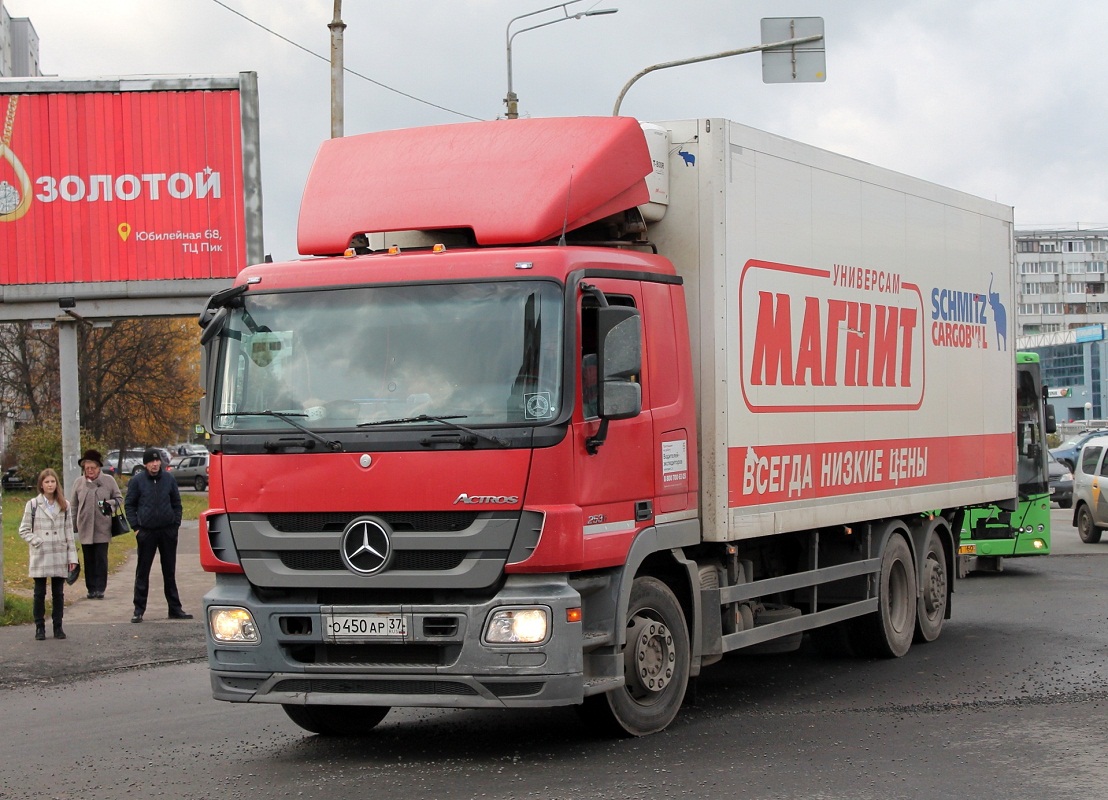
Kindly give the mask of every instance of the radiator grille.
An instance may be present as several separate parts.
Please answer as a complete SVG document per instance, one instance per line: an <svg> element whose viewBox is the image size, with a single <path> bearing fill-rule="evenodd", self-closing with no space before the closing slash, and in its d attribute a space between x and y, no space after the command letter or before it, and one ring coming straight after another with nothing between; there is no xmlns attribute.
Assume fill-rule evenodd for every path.
<svg viewBox="0 0 1108 800"><path fill-rule="evenodd" d="M389 571L447 571L457 568L467 556L466 551L427 551L415 550L407 551L399 550L394 552ZM280 551L279 556L282 563L287 569L305 571L345 571L346 569L338 550L320 550L318 551Z"/></svg>
<svg viewBox="0 0 1108 800"><path fill-rule="evenodd" d="M386 521L394 531L409 532L457 532L470 527L479 515L475 512L389 512L373 514ZM268 515L269 523L278 531L288 533L326 532L341 532L352 520L366 514L354 512L318 512L314 513L274 513Z"/></svg>

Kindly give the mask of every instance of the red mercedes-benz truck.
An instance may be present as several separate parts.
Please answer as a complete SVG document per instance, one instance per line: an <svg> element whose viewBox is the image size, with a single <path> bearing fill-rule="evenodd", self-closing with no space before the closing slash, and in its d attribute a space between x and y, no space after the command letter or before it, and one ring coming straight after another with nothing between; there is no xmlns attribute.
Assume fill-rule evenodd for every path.
<svg viewBox="0 0 1108 800"><path fill-rule="evenodd" d="M513 708L575 706L623 734L661 731L677 716L690 681L727 652L797 648L806 632L828 647L893 658L937 637L950 613L959 532L966 508L1016 498L1014 361L1006 309L1013 309L1011 208L717 118L650 124L614 117L481 122L367 134L326 141L313 164L299 212L298 245L306 260L251 266L202 313L204 420L211 435L210 506L200 525L201 563L216 576L204 607L213 694L221 701L279 703L297 724L316 733L364 733L395 707Z"/></svg>

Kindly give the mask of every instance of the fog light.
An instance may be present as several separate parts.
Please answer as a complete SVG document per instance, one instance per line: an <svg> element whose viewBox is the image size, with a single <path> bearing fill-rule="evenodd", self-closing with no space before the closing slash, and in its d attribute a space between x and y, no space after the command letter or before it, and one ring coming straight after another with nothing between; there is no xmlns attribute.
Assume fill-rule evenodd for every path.
<svg viewBox="0 0 1108 800"><path fill-rule="evenodd" d="M546 608L516 608L514 609L500 609L493 613L486 628L485 639L487 643L498 644L534 644L543 642L546 638L549 626L549 614Z"/></svg>
<svg viewBox="0 0 1108 800"><path fill-rule="evenodd" d="M213 607L209 609L209 626L212 636L217 642L224 643L257 644L260 640L257 627L251 613L246 609L239 607Z"/></svg>
<svg viewBox="0 0 1108 800"><path fill-rule="evenodd" d="M1035 539L1032 543L1032 547L1037 550L1044 549L1046 543L1041 539Z"/></svg>

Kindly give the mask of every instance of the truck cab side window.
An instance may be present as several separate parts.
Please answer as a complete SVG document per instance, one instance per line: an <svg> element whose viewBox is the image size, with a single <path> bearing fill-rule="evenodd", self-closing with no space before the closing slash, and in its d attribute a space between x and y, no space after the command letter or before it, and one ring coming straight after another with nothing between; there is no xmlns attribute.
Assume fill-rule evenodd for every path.
<svg viewBox="0 0 1108 800"><path fill-rule="evenodd" d="M597 315L598 303L595 297L587 295L582 298L581 319L581 395L583 418L588 419L598 419L598 363L599 337ZM606 295L609 305L618 306L635 307L633 297L618 295ZM642 376L636 376L636 381Z"/></svg>

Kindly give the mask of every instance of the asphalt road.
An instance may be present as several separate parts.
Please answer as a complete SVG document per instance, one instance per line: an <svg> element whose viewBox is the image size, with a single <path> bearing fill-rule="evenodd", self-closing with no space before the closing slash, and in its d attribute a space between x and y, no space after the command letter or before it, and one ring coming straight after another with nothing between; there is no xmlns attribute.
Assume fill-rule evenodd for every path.
<svg viewBox="0 0 1108 800"><path fill-rule="evenodd" d="M978 575L958 583L953 613L941 638L896 660L828 659L807 649L783 656L731 657L706 671L677 721L664 733L634 741L598 738L569 708L525 711L393 710L369 738L338 740L306 735L274 707L231 705L212 700L203 661L99 674L89 679L0 689L4 755L0 762L0 798L168 797L173 798L435 798L747 798L751 800L937 798L1085 800L1107 796L1108 762L1100 753L1108 698L1108 546L1085 547L1081 554L1009 561L1001 574Z"/></svg>

